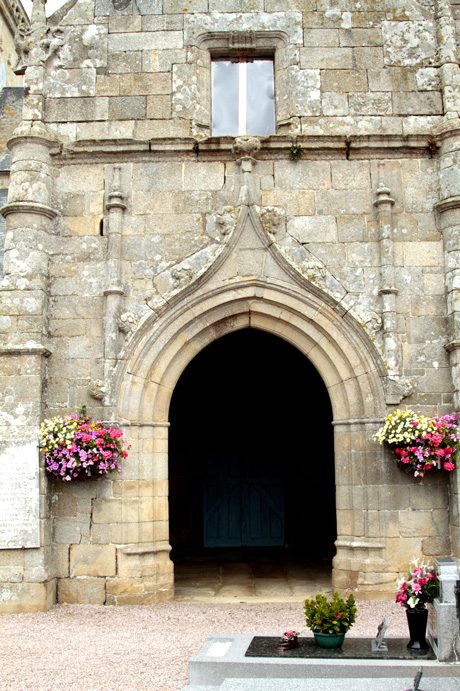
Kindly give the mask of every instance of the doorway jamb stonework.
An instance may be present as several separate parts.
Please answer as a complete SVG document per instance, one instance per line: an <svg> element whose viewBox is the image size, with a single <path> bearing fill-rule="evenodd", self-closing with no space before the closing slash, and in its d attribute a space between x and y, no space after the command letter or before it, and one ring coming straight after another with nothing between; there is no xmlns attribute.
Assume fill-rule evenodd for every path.
<svg viewBox="0 0 460 691"><path fill-rule="evenodd" d="M382 556L386 545L385 536L370 534L365 482L372 481L375 474L367 469L376 466L382 454L378 446L372 456L370 438L384 415L383 368L371 343L352 318L339 316L315 295L304 294L290 286L252 279L241 279L226 285L201 291L160 318L143 324L142 332L119 373L118 404L117 416L129 430L134 442L131 457L136 470L136 481L127 476L124 482L134 491L134 483L138 483L139 495L135 500L133 493L128 501L138 501L141 507L148 495L153 510L149 520L140 522L139 541L124 547L123 556L127 574L131 572L129 564L139 560L138 550L140 546L151 554L162 554L163 564L158 575L158 588L166 598L173 594L172 564L168 560L167 482L168 478L167 418L171 395L182 372L195 355L211 342L230 332L244 328L258 328L284 338L308 357L322 376L330 396L335 424L338 538L334 569L334 586L342 590L367 587L381 592L381 582L394 581L395 569L389 571ZM114 578L111 584L115 602L120 601L115 592L119 585ZM136 601L144 603L147 593L140 592Z"/></svg>

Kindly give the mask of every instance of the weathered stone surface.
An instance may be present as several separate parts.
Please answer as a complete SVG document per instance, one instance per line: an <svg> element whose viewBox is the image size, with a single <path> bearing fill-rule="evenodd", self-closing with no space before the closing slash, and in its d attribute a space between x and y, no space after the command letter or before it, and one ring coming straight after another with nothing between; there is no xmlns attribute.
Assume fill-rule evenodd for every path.
<svg viewBox="0 0 460 691"><path fill-rule="evenodd" d="M408 66L426 64L433 64L435 57L436 46L435 39L435 27L433 22L427 21L412 22L398 21L384 21L382 26L385 45L385 63L389 65L395 65Z"/></svg>
<svg viewBox="0 0 460 691"><path fill-rule="evenodd" d="M106 599L106 586L104 578L62 578L58 580L58 604L82 604L101 605L105 603Z"/></svg>
<svg viewBox="0 0 460 691"><path fill-rule="evenodd" d="M70 577L89 576L114 576L116 572L116 553L115 546L111 545L106 545L102 546L96 545L72 545L70 551Z"/></svg>
<svg viewBox="0 0 460 691"><path fill-rule="evenodd" d="M455 23L432 2L369 0L287 0L283 7L278 0L81 0L52 19L45 40L34 28L21 58L27 65L23 120L11 142L11 180L6 211L0 310L1 359L0 422L3 439L22 439L27 428L36 434L42 417L75 413L84 403L93 417L124 427L131 448L120 475L84 483L56 483L39 476L40 547L24 550L0 549L0 591L7 611L49 606L59 578L59 601L119 604L154 603L173 596L174 579L167 545L178 540L200 542L199 530L192 537L187 522L203 520L191 506L177 514L178 487L187 482L177 468L192 464L185 439L184 458L169 458L168 427L177 384L190 362L208 345L235 330L251 327L282 337L310 359L326 386L333 410L336 503L330 491L330 513L336 512L338 536L333 585L369 597L387 597L412 556L460 554L459 484L442 471L418 480L401 473L390 454L371 439L390 409L399 406L441 415L460 405L458 386L460 326L458 211L460 192L460 74L455 55ZM274 134L256 130L247 135L213 137L211 61L273 56L276 121ZM242 59L228 110L229 126L243 129L244 111L250 120L253 87L249 82L249 99L238 100L246 69ZM286 449L286 467L298 474L300 461L291 459L283 424L276 422L272 445ZM301 402L307 421L319 414L306 391ZM206 409L198 434L204 452L209 435ZM270 366L282 382L287 363L273 360ZM245 400L253 395L248 378L240 393ZM229 363L221 362L214 378L226 372ZM0 175L3 191L7 185L7 170ZM263 111L263 96L257 97L256 110ZM211 402L219 410L221 390ZM237 421L233 436L245 433ZM253 436L254 420L244 423Z"/></svg>

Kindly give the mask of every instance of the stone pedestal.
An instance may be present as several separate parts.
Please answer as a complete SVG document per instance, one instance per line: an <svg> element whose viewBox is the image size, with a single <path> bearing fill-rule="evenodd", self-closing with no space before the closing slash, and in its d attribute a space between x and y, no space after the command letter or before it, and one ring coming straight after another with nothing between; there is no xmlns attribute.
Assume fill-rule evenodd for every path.
<svg viewBox="0 0 460 691"><path fill-rule="evenodd" d="M436 625L436 631L429 630L428 637L438 658L439 661L449 661L457 659L456 650L459 644L459 621L457 613L456 601L454 588L459 576L456 564L452 559L447 558L445 559L436 559L435 564L440 583L440 596L434 600L433 604L435 613Z"/></svg>

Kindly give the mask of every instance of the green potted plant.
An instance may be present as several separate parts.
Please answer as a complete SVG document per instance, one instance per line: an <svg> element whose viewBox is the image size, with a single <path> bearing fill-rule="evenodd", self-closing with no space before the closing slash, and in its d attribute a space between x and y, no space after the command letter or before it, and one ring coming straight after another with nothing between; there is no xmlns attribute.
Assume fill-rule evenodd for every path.
<svg viewBox="0 0 460 691"><path fill-rule="evenodd" d="M410 636L410 640L407 647L414 650L428 650L429 646L425 639L427 625L428 611L426 607L427 603L431 603L439 594L439 581L435 573L434 566L421 562L414 558L411 563L406 577L398 581L398 589L395 600L398 604L406 608L406 612Z"/></svg>
<svg viewBox="0 0 460 691"><path fill-rule="evenodd" d="M343 643L346 633L355 621L357 609L356 609L354 596L350 594L346 602L336 591L330 601L324 594L317 594L314 599L305 599L304 610L307 625L313 632L316 642L320 647L329 648L339 648Z"/></svg>

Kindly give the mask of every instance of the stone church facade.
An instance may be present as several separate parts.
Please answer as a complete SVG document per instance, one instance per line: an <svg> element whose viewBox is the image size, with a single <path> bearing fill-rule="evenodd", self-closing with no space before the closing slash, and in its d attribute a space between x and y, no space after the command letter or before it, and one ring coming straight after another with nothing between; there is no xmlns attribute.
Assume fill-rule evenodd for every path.
<svg viewBox="0 0 460 691"><path fill-rule="evenodd" d="M31 24L23 44L25 87L23 120L9 141L12 162L8 200L2 211L6 221L0 315L2 524L4 536L0 545L0 612L47 610L54 602L151 604L174 596L173 521L187 491L173 499L169 436L182 434L170 421L170 405L181 375L208 346L240 330L265 332L293 346L318 372L330 401L331 466L323 466L334 484L317 509L334 517L333 587L366 598L391 598L396 580L413 556L458 558L460 550L458 473L434 472L421 480L404 474L372 437L389 411L401 406L440 415L459 408L460 300L460 84L456 19L460 6L443 0L71 0L46 21L41 0L35 0ZM38 451L38 429L43 418L75 413L82 404L93 417L122 426L131 448L122 473L94 481L65 483L47 478ZM276 400L265 430L287 454L279 460L294 477L310 478L302 463L322 464L319 441L305 429L302 445L305 458L289 457L289 430L278 422ZM295 391L297 409L315 426L315 389ZM283 380L284 364L264 353L267 380ZM297 540L307 551L317 523L306 523ZM268 81L257 75L246 92L240 84L268 65ZM208 411L204 410L195 433L206 440ZM272 112L267 123L251 122L253 110ZM245 352L232 351L231 360L243 364ZM180 526L185 543L191 524L185 520ZM312 494L323 490L319 471ZM249 384L241 381L241 396L250 395ZM193 411L195 391L183 405ZM226 92L231 96L225 108L220 107Z"/></svg>

